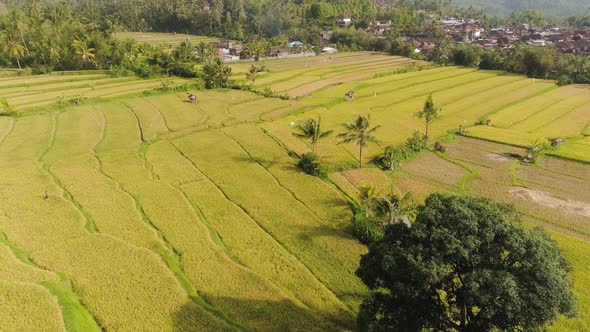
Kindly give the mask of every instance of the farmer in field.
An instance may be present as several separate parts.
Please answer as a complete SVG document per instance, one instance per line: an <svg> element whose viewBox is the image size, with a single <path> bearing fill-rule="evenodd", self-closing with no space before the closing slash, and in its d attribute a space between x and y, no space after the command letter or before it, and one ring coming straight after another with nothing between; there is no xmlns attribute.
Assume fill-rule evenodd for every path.
<svg viewBox="0 0 590 332"><path fill-rule="evenodd" d="M187 93L187 97L189 101L189 102L194 103L198 102L197 101L197 96L191 93Z"/></svg>

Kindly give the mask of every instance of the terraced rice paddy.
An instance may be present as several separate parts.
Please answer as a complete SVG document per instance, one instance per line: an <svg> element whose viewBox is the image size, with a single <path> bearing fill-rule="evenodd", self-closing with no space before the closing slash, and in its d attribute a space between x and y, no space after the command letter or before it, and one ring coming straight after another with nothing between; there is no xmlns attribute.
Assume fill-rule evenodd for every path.
<svg viewBox="0 0 590 332"><path fill-rule="evenodd" d="M95 74L91 72L71 73L9 78L0 79L0 98L5 98L11 107L16 111L35 108L41 108L62 103L67 103L72 100L97 99L111 98L128 95L139 94L147 90L153 90L161 87L161 79L142 80L136 77L129 77L113 78L106 74ZM187 79L174 79L173 84L187 83Z"/></svg>
<svg viewBox="0 0 590 332"><path fill-rule="evenodd" d="M565 137L567 142L552 154L585 161L590 155L588 106L590 91L584 86L558 88L552 83L503 73L451 67L390 74L411 62L407 59L368 53L352 53L325 57L267 61L268 71L255 84L300 97L292 100L271 99L238 90L201 91L197 105L186 102L184 92L147 96L136 93L160 83L129 78L111 78L102 73L0 78L0 95L16 106L18 116L0 116L0 241L0 299L2 327L9 330L86 331L156 330L160 331L249 330L353 330L356 311L367 290L354 274L360 257L367 249L351 235L351 212L347 201L356 199L361 185L374 183L380 192L411 192L419 201L434 191L479 194L510 202L525 214L527 224L540 225L550 230L574 265L572 277L579 300L579 318L557 322L552 331L577 331L589 329L590 299L586 252L590 250L589 165L557 158L547 158L535 166L523 166L513 158L531 138ZM413 116L430 92L444 112L431 128L434 138L464 126L470 135L512 144L506 145L467 138L449 144L446 155L424 154L405 164L400 171L389 173L373 168L359 170L348 167L357 163L356 147L337 144L335 136L322 141L317 149L333 171L328 182L302 174L288 153L308 151L308 143L293 136L291 124L309 116L320 116L325 129L341 130L340 125L358 114L370 114L372 123L382 125L377 134L380 143L369 145L367 160L388 144L401 144L423 124ZM53 108L58 95L76 96L81 90L103 99L80 105ZM242 78L250 64L234 64L234 78ZM477 120L491 118L493 126L472 126ZM343 97L348 90L356 90L354 102ZM129 92L129 98L111 98Z"/></svg>
<svg viewBox="0 0 590 332"><path fill-rule="evenodd" d="M204 36L198 36L179 33L161 33L139 32L118 32L115 37L122 40L127 39L133 39L140 43L144 42L156 46L160 46L168 48L171 45L175 46L183 41L188 40L193 44L197 44L201 42L209 43L210 42L218 41L220 39Z"/></svg>

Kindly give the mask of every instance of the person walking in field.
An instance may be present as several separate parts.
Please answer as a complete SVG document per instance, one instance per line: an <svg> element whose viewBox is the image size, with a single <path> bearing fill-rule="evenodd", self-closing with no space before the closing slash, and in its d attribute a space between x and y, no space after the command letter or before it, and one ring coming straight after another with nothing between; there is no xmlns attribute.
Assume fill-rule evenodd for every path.
<svg viewBox="0 0 590 332"><path fill-rule="evenodd" d="M197 101L197 96L191 93L187 93L187 97L189 101L189 102L194 103L198 102Z"/></svg>

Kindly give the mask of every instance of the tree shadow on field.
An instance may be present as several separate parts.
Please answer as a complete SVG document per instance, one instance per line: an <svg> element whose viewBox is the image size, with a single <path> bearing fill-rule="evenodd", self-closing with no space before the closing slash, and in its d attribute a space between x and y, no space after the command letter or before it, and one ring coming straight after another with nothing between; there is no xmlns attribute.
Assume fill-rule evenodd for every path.
<svg viewBox="0 0 590 332"><path fill-rule="evenodd" d="M522 162L525 158L525 156L516 153L505 152L505 153L500 154L506 158L515 159Z"/></svg>
<svg viewBox="0 0 590 332"><path fill-rule="evenodd" d="M323 331L337 331L354 329L354 317L350 312L342 311L335 317L330 318L323 316L315 311L302 305L296 305L293 301L286 298L281 300L273 301L221 297L208 294L202 294L206 301L215 306L209 312L213 318L226 323L223 331L251 330L256 331L308 331L312 330ZM192 303L186 303L173 316L176 332L198 331L220 331L220 323L212 323L204 329L203 309Z"/></svg>
<svg viewBox="0 0 590 332"><path fill-rule="evenodd" d="M344 240L358 241L352 233L352 224L349 229L348 227L345 229L324 225L307 225L303 226L292 226L297 235L300 240L311 241L315 238L326 237L334 238Z"/></svg>
<svg viewBox="0 0 590 332"><path fill-rule="evenodd" d="M248 156L238 156L231 158L237 163L261 164L266 168L268 168L274 165L278 164L280 163L275 160L270 159L252 158Z"/></svg>

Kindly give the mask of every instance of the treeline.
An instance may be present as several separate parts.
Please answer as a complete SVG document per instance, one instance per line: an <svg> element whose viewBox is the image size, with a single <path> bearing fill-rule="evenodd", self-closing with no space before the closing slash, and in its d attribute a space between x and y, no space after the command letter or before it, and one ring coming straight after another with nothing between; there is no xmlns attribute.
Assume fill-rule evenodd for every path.
<svg viewBox="0 0 590 332"><path fill-rule="evenodd" d="M238 40L243 40L253 35L269 38L285 36L292 40L300 40L308 44L317 44L320 30L334 28L336 23L335 19L338 15L347 14L354 16L356 28L365 28L372 21L378 19L393 19L401 25L421 25L423 21L423 14L418 14L419 9L429 14L439 12L445 6L450 6L450 1L428 0L385 0L390 6L383 10L374 0L333 0L329 1L299 0L112 0L67 0L59 3L69 6L84 22L93 23L107 20L113 30L173 32L222 37ZM3 0L11 8L17 8L26 11L32 7L42 7L54 2L38 0Z"/></svg>
<svg viewBox="0 0 590 332"><path fill-rule="evenodd" d="M200 63L214 62L217 52L212 46L204 44L195 45L186 40L172 50L165 50L160 47L134 41L130 39L120 40L113 37L116 27L109 16L91 20L73 6L65 2L45 3L30 1L27 6L10 10L0 18L0 66L21 68L26 73L40 74L58 70L76 70L107 69L115 76L123 76L135 74L140 77L147 78L163 75L173 75L187 77L196 77L204 75Z"/></svg>
<svg viewBox="0 0 590 332"><path fill-rule="evenodd" d="M431 60L441 63L450 64L494 70L502 70L514 73L524 74L530 77L557 80L559 85L566 85L574 83L590 83L590 58L571 54L558 54L553 47L537 47L525 45L516 45L506 50L483 50L480 46L458 45L440 51Z"/></svg>

